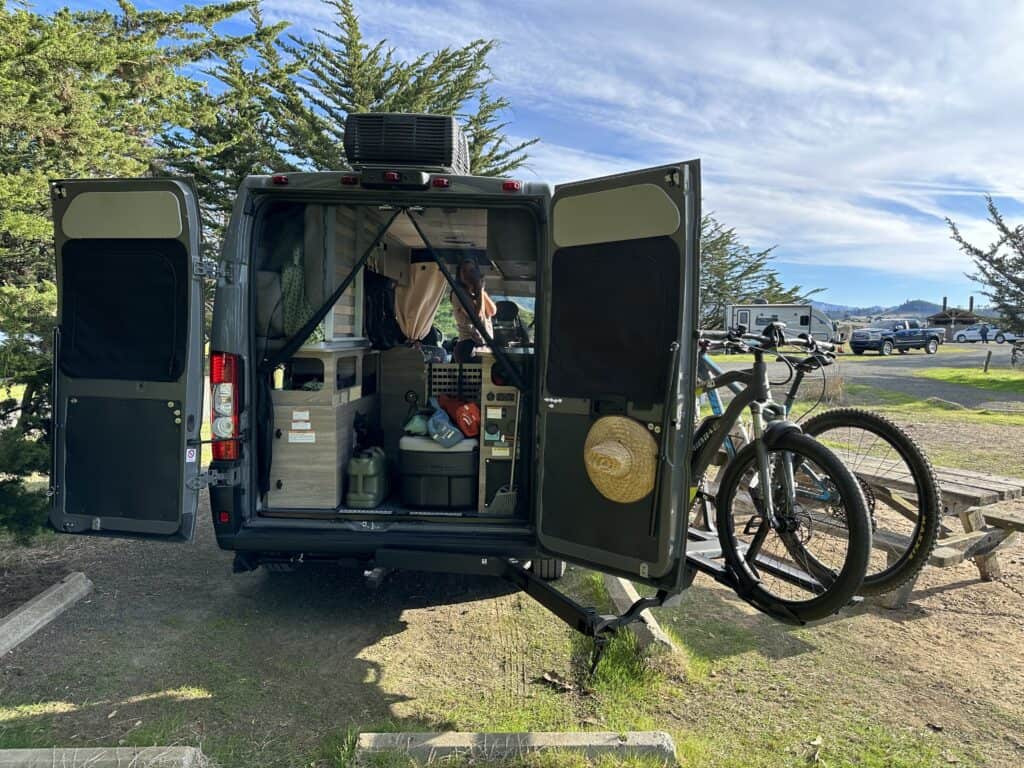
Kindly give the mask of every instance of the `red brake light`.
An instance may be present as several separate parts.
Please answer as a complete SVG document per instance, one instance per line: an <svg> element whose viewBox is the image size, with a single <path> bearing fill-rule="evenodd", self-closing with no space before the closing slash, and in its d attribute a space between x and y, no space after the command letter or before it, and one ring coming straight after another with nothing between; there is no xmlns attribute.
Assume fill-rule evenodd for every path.
<svg viewBox="0 0 1024 768"><path fill-rule="evenodd" d="M289 184L289 179L287 175L281 174L276 174L271 176L271 180L272 184L277 185L285 186Z"/></svg>
<svg viewBox="0 0 1024 768"><path fill-rule="evenodd" d="M214 460L233 460L239 458L239 444L237 438L239 433L238 402L238 359L236 355L213 351L210 356L211 412L212 453Z"/></svg>
<svg viewBox="0 0 1024 768"><path fill-rule="evenodd" d="M438 188L448 188L450 185L450 180L445 177L434 177L431 183L433 187Z"/></svg>
<svg viewBox="0 0 1024 768"><path fill-rule="evenodd" d="M401 179L401 173L394 171L385 171L382 175L384 181L392 183L398 183Z"/></svg>
<svg viewBox="0 0 1024 768"><path fill-rule="evenodd" d="M511 192L520 191L522 188L522 182L517 180L507 180L502 183L502 190L507 192Z"/></svg>
<svg viewBox="0 0 1024 768"><path fill-rule="evenodd" d="M357 185L359 182L359 177L355 175L344 175L341 179L341 185Z"/></svg>

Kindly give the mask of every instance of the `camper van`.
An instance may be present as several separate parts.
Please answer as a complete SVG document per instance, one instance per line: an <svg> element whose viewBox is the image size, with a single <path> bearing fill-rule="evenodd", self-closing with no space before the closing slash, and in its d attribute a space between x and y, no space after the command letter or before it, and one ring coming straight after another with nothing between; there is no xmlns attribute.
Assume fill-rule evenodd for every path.
<svg viewBox="0 0 1024 768"><path fill-rule="evenodd" d="M321 562L351 566L503 574L580 628L589 618L539 579L557 576L564 560L654 586L662 600L684 588L692 574L685 561L696 342L700 199L699 160L561 185L469 175L467 143L454 119L429 115L370 114L349 116L344 139L351 170L250 176L238 191L218 262L203 260L199 199L190 180L178 178L70 180L52 182L59 306L55 345L51 524L58 532L188 542L196 531L199 495L207 492L218 546L234 553L235 571ZM452 363L430 340L434 315L444 302L467 300L455 277L466 258L478 264L498 308L492 332L473 321L485 339L470 362ZM637 429L652 448L649 477L618 455L585 462L610 417ZM425 432L440 400L479 410L479 423L464 434ZM209 282L215 283L208 352L204 351L204 299ZM515 299L535 299L533 326L516 317ZM204 391L208 388L210 435L204 434ZM594 483L593 466L606 470L606 482ZM213 461L202 465L207 444Z"/></svg>
<svg viewBox="0 0 1024 768"><path fill-rule="evenodd" d="M809 304L782 304L752 303L727 306L725 314L725 328L734 328L742 325L755 333L775 322L782 322L794 335L808 334L817 340L832 343L839 343L843 340L839 331L838 323L830 319L825 313Z"/></svg>

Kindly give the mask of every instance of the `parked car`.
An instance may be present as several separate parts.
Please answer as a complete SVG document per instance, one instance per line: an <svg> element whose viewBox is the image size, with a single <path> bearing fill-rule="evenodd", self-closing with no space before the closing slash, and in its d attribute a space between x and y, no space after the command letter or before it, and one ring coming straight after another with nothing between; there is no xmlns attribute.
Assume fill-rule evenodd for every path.
<svg viewBox="0 0 1024 768"><path fill-rule="evenodd" d="M959 343L972 342L977 342L982 340L981 329L983 324L975 324L955 331L954 340ZM988 327L988 339L1000 344L1007 341L1012 342L1017 340L1018 336L1011 331L1006 331L989 324Z"/></svg>
<svg viewBox="0 0 1024 768"><path fill-rule="evenodd" d="M911 349L922 349L929 354L935 354L944 337L941 329L923 327L917 319L892 319L882 321L869 328L855 330L850 337L850 347L855 354L860 355L867 350L877 351L880 355L888 356L895 350L904 353Z"/></svg>

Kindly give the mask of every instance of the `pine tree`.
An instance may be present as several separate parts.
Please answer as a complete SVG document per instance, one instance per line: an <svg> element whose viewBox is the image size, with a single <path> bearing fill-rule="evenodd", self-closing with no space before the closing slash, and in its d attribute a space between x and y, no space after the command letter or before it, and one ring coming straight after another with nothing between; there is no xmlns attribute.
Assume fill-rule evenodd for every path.
<svg viewBox="0 0 1024 768"><path fill-rule="evenodd" d="M770 264L773 248L756 251L741 243L735 229L722 224L711 215L706 215L701 222L701 270L700 285L701 303L700 318L701 328L712 329L721 327L724 321L725 309L727 305L762 299L770 303L803 303L821 289L807 290L798 285L786 288L782 283L777 272Z"/></svg>
<svg viewBox="0 0 1024 768"><path fill-rule="evenodd" d="M196 185L203 215L204 237L208 257L215 258L219 251L221 234L230 214L236 191L246 176L293 169L292 163L285 157L280 125L283 94L297 95L292 78L301 65L283 61L277 42L287 23L266 26L259 6L248 8L252 28L250 45L229 51L205 72L217 85L217 92L205 89L189 94L192 123L170 126L161 137L160 142L165 151L165 170L170 173L192 177Z"/></svg>
<svg viewBox="0 0 1024 768"><path fill-rule="evenodd" d="M474 40L459 48L448 47L405 61L383 39L371 45L365 41L352 0L324 0L334 8L334 26L318 30L312 41L292 37L286 52L305 65L298 78L304 102L289 101L282 113L286 122L283 127L291 154L301 159L303 165L315 169L334 170L347 167L343 146L345 117L352 112L425 112L458 117L469 142L472 174L501 175L521 166L526 160L526 151L537 139L511 143L505 134L501 114L509 107L508 99L491 97L488 88L492 81L486 61L497 45L495 40Z"/></svg>
<svg viewBox="0 0 1024 768"><path fill-rule="evenodd" d="M983 286L982 294L988 297L1009 329L1019 332L1024 331L1024 225L1010 226L1000 212L991 196L986 196L989 220L996 230L997 238L986 247L982 248L969 243L952 220L946 219L952 238L966 255L972 259L976 272L966 275Z"/></svg>
<svg viewBox="0 0 1024 768"><path fill-rule="evenodd" d="M0 523L24 538L40 525L46 497L24 482L34 474L48 471L50 344L56 305L48 181L55 178L151 175L160 171L161 149L155 139L168 124L187 125L197 117L191 109L204 84L182 73L183 67L215 57L224 57L249 44L249 38L224 37L213 30L217 23L251 7L249 0L181 9L173 12L139 11L126 0L120 0L118 12L61 10L45 16L0 0L0 201L0 383Z"/></svg>

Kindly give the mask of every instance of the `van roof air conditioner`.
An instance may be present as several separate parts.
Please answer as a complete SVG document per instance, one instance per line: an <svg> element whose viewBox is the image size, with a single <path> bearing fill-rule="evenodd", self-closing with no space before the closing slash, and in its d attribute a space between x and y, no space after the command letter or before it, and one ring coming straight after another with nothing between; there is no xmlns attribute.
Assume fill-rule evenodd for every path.
<svg viewBox="0 0 1024 768"><path fill-rule="evenodd" d="M468 144L465 136L454 117L440 115L399 113L357 113L348 115L345 123L344 146L347 159L353 167L386 165L409 166L459 175L470 175L470 165Z"/></svg>

